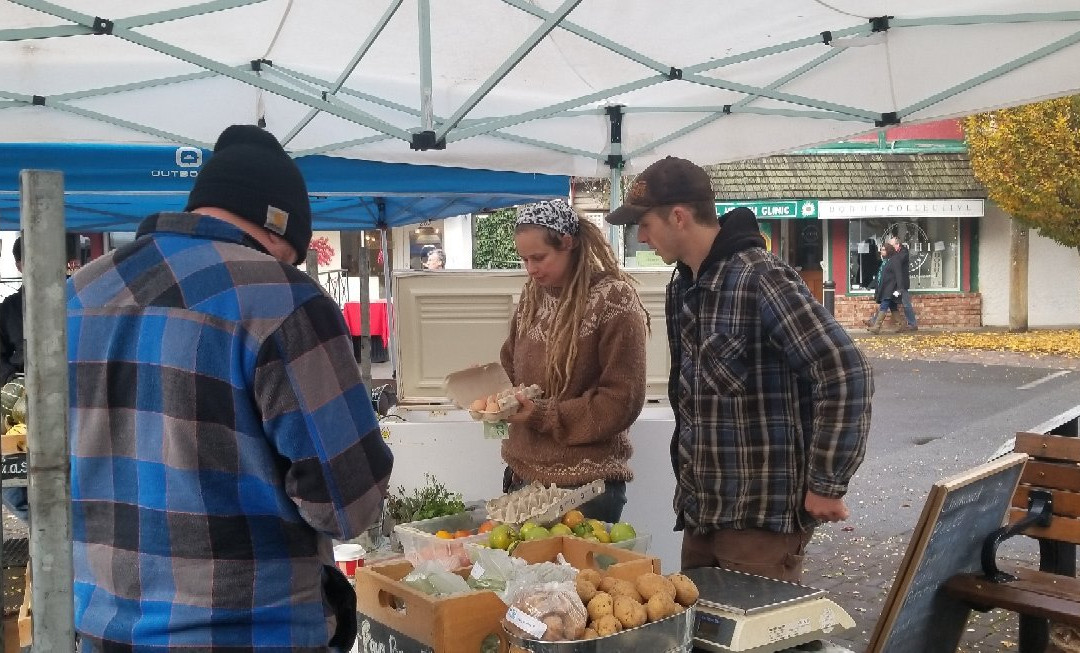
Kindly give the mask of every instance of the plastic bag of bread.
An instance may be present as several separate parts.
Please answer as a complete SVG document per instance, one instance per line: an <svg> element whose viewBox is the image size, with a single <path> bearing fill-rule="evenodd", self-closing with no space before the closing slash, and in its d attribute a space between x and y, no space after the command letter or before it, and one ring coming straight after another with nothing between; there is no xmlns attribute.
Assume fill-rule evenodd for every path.
<svg viewBox="0 0 1080 653"><path fill-rule="evenodd" d="M507 632L522 639L549 641L579 640L583 637L587 620L587 613L584 605L579 597L573 582L564 582L545 583L521 590L511 601L503 625Z"/></svg>

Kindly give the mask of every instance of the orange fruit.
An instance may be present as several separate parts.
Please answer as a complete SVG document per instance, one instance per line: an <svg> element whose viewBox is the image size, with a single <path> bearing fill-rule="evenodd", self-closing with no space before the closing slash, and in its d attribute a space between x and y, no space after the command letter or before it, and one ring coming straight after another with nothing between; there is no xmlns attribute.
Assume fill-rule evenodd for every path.
<svg viewBox="0 0 1080 653"><path fill-rule="evenodd" d="M562 523L572 529L579 524L583 522L585 518L582 512L578 510L570 510L563 516Z"/></svg>
<svg viewBox="0 0 1080 653"><path fill-rule="evenodd" d="M445 530L440 530L435 533L435 537L442 539L453 539L454 535L449 532Z"/></svg>
<svg viewBox="0 0 1080 653"><path fill-rule="evenodd" d="M454 533L453 538L459 538L468 537L474 534L471 531L462 529L464 530L459 530Z"/></svg>
<svg viewBox="0 0 1080 653"><path fill-rule="evenodd" d="M496 525L494 521L488 520L479 526L477 532L479 534L483 533L487 533L494 529Z"/></svg>

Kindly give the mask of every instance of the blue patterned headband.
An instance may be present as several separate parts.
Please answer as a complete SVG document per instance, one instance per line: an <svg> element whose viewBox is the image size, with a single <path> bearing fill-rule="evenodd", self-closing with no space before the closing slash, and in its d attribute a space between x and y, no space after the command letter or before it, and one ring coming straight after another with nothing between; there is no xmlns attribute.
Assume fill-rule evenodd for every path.
<svg viewBox="0 0 1080 653"><path fill-rule="evenodd" d="M564 200L558 199L520 206L517 210L516 225L531 224L549 228L561 234L574 236L579 233L580 225L578 216Z"/></svg>

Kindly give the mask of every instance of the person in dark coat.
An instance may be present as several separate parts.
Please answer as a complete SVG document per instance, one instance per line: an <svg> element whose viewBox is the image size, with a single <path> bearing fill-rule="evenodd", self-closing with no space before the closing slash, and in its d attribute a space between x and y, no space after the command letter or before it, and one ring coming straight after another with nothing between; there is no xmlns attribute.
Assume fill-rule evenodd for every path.
<svg viewBox="0 0 1080 653"><path fill-rule="evenodd" d="M897 266L902 282L901 294L897 302L903 306L907 329L900 330L918 330L917 322L909 290L910 286L909 249L907 245L901 242L898 237L894 236L889 239L889 243L897 250Z"/></svg>
<svg viewBox="0 0 1080 653"><path fill-rule="evenodd" d="M903 324L899 319L896 303L901 296L902 280L899 262L896 249L887 242L883 247L883 260L875 282L875 301L878 306L876 314L866 323L871 333L879 333L883 322L890 311L894 313L898 324Z"/></svg>

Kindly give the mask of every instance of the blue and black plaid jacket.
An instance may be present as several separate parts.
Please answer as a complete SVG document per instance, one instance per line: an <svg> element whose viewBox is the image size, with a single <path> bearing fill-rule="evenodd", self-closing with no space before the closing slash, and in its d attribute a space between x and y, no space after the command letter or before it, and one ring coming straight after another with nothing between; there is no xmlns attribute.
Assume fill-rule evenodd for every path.
<svg viewBox="0 0 1080 653"><path fill-rule="evenodd" d="M146 219L135 242L89 264L68 282L68 308L76 626L85 650L325 651L336 624L323 590L323 564L333 565L331 539L357 536L378 518L392 463L351 352L351 344L338 306L305 274L270 257L238 228L217 219L189 214L160 214Z"/></svg>
<svg viewBox="0 0 1080 653"><path fill-rule="evenodd" d="M870 421L873 389L872 369L848 334L814 298L794 270L760 247L744 249L720 261L714 249L696 280L687 266L679 264L667 289L666 310L671 362L669 398L677 420L670 451L676 478L676 528L705 532L723 528L759 528L779 532L795 532L816 525L803 506L806 490L828 497L843 497L849 481L863 459Z"/></svg>

